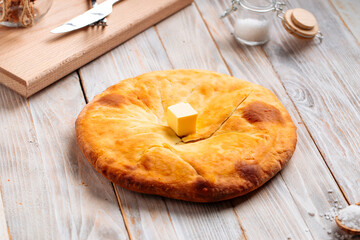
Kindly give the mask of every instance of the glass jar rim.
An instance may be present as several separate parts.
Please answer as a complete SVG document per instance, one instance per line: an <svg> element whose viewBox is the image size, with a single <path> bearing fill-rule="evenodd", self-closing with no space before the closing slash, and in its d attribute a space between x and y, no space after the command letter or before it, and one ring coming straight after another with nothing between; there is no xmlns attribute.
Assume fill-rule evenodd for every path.
<svg viewBox="0 0 360 240"><path fill-rule="evenodd" d="M263 13L268 12L275 10L276 0L270 0L268 5L262 6L261 7L254 5L250 3L246 0L239 0L238 2L241 7L247 10L249 10L255 12Z"/></svg>

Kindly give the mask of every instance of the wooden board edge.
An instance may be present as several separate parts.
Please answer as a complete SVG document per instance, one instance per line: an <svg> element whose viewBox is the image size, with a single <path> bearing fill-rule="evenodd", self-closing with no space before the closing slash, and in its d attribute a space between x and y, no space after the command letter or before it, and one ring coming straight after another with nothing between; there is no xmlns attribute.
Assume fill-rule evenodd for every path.
<svg viewBox="0 0 360 240"><path fill-rule="evenodd" d="M8 72L3 69L0 69L0 79L1 79L0 83L12 90L18 93L23 96L26 96L27 94L27 82L22 79Z"/></svg>
<svg viewBox="0 0 360 240"><path fill-rule="evenodd" d="M122 33L123 34L115 33L105 41L109 42L105 45L101 43L93 45L84 51L76 53L64 64L59 65L45 72L39 78L39 76L35 79L29 80L25 94L19 93L24 96L29 97L39 91L63 77L109 51L124 42L175 13L189 5L194 1L192 0L173 0L176 4L166 4L156 12L152 14L133 25L126 34ZM80 59L79 55L83 55Z"/></svg>

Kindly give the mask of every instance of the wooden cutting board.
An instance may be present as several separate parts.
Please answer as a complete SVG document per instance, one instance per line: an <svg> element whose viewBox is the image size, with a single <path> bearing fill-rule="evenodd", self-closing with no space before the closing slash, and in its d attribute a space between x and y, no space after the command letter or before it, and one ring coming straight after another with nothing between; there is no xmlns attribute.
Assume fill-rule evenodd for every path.
<svg viewBox="0 0 360 240"><path fill-rule="evenodd" d="M149 27L190 4L194 0L124 0L115 4L112 13L107 17L108 27L89 27L65 34L53 34L49 31L74 17L84 12L90 8L90 1L84 0L55 0L48 14L31 28L22 28L14 29L0 26L0 82L22 95L28 97L101 55Z"/></svg>

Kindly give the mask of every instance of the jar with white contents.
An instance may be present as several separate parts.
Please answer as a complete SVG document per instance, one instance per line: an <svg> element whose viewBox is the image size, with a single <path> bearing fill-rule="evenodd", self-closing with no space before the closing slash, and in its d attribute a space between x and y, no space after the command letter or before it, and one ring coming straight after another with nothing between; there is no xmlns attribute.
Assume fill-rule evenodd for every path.
<svg viewBox="0 0 360 240"><path fill-rule="evenodd" d="M275 1L267 0L239 0L241 7L236 13L236 18L234 28L234 35L237 40L242 43L249 45L258 45L266 43L269 39L269 34L273 16L272 12L275 5Z"/></svg>
<svg viewBox="0 0 360 240"><path fill-rule="evenodd" d="M285 3L274 0L231 0L232 7L226 10L221 17L223 18L231 13L235 16L234 26L234 30L233 34L237 41L243 44L252 46L264 44L269 40L271 28L274 16L275 14L282 22L282 24L286 30L288 32L296 37L303 39L312 39L316 37L322 40L323 36L319 30L319 29L316 19L313 14L306 10L301 8L291 9L284 11Z"/></svg>

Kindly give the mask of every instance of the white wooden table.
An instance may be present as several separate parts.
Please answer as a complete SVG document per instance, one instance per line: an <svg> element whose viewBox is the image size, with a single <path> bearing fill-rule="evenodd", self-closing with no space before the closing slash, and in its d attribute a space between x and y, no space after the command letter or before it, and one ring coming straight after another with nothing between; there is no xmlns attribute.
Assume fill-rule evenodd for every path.
<svg viewBox="0 0 360 240"><path fill-rule="evenodd" d="M238 45L230 34L233 29L233 17L222 20L217 18L229 4L229 0L195 0L194 4L153 27L28 99L22 97L0 85L0 239L60 239L306 239L336 239L334 223L321 215L330 211L335 201L344 206L360 201L360 0L288 0L287 7L301 7L311 10L317 18L325 39L322 44L297 40L286 32L277 19L272 32L271 41L262 47L247 47ZM191 203L131 192L114 185L96 172L79 151L74 135L74 122L78 114L88 101L108 87L124 79L150 71L173 68L194 68L207 69L229 74L264 86L272 90L287 108L298 128L298 141L297 148L289 164L268 183L253 193L232 200L208 204Z"/></svg>

